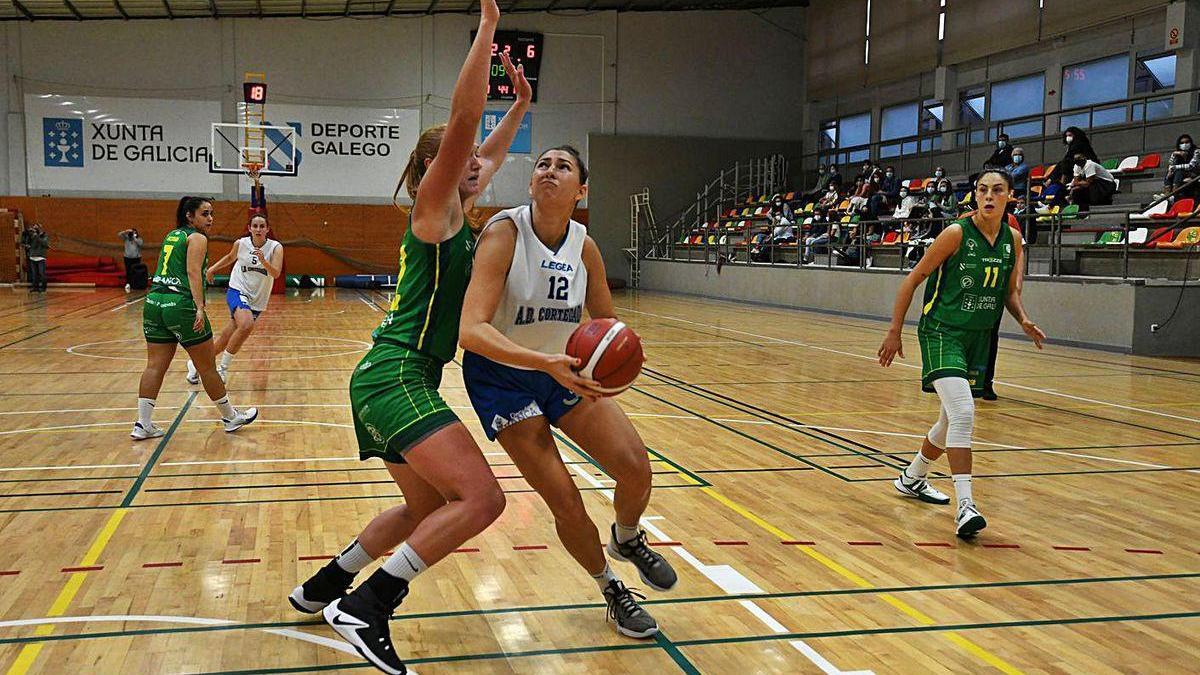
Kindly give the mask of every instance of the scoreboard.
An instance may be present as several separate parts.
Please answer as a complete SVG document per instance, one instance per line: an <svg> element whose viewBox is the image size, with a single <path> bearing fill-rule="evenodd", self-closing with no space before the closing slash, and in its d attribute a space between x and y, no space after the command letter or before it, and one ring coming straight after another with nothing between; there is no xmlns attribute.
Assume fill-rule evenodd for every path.
<svg viewBox="0 0 1200 675"><path fill-rule="evenodd" d="M532 90L532 101L536 103L538 95L538 82L543 45L543 34L514 31L496 31L491 46L491 59L487 100L514 100L516 96L500 58L500 53L507 53L515 65L523 65L526 78L529 82ZM472 42L477 31L472 31L471 36Z"/></svg>

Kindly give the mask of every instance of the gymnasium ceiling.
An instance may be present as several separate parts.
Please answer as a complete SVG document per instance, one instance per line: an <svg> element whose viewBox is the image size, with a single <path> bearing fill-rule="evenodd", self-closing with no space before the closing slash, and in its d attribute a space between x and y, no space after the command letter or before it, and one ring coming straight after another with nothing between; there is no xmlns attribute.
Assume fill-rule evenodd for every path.
<svg viewBox="0 0 1200 675"><path fill-rule="evenodd" d="M0 1L0 21L66 21L215 18L350 17L402 16L441 13L477 13L478 0L11 0L7 3ZM757 10L777 7L807 7L810 0L498 0L503 13L602 11Z"/></svg>

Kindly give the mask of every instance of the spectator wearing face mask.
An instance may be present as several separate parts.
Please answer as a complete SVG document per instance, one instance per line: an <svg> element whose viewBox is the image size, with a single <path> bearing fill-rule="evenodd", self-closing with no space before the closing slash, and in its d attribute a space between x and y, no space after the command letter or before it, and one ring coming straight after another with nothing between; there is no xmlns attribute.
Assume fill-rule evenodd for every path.
<svg viewBox="0 0 1200 675"><path fill-rule="evenodd" d="M1063 142L1066 146L1066 151L1062 160L1051 169L1046 175L1044 180L1047 185L1055 179L1065 182L1069 181L1073 174L1074 158L1077 154L1082 154L1088 159L1095 162L1100 162L1086 134L1079 127L1071 126L1064 132Z"/></svg>
<svg viewBox="0 0 1200 675"><path fill-rule="evenodd" d="M1028 188L1028 182L1029 168L1024 161L1024 150L1019 147L1013 149L1010 162L1003 167L1012 177L1013 181L1013 191L1022 198L1026 193Z"/></svg>
<svg viewBox="0 0 1200 675"><path fill-rule="evenodd" d="M953 218L958 216L958 200L953 190L952 183L947 179L942 179L937 182L937 189L935 197L932 201L940 218Z"/></svg>
<svg viewBox="0 0 1200 675"><path fill-rule="evenodd" d="M946 177L946 173L943 167L937 166L934 172L934 178L939 181Z"/></svg>
<svg viewBox="0 0 1200 675"><path fill-rule="evenodd" d="M768 217L769 222L772 229L772 239L777 242L794 241L795 237L794 225L795 217L790 205L779 196L775 196Z"/></svg>
<svg viewBox="0 0 1200 675"><path fill-rule="evenodd" d="M874 165L869 159L863 163L862 168L859 175L865 181L869 180L872 173L874 172L876 167Z"/></svg>
<svg viewBox="0 0 1200 675"><path fill-rule="evenodd" d="M1116 189L1116 183L1111 173L1094 160L1090 159L1083 153L1077 153L1074 158L1074 179L1071 185L1071 201L1078 205L1081 213L1086 213L1092 205L1109 205L1113 203L1113 195Z"/></svg>
<svg viewBox="0 0 1200 675"><path fill-rule="evenodd" d="M841 187L840 179L834 179L830 181L827 191L821 198L817 204L817 209L828 210L836 208L841 199L840 191Z"/></svg>
<svg viewBox="0 0 1200 675"><path fill-rule="evenodd" d="M863 210L866 205L869 198L874 194L876 187L876 183L869 176L865 178L861 176L856 179L854 192L850 199L850 211L854 212Z"/></svg>
<svg viewBox="0 0 1200 675"><path fill-rule="evenodd" d="M817 169L817 181L815 187L803 195L803 199L807 201L814 201L822 196L827 191L832 175L832 171L828 170L825 165L819 165Z"/></svg>
<svg viewBox="0 0 1200 675"><path fill-rule="evenodd" d="M1188 180L1200 173L1200 148L1197 148L1188 134L1183 134L1177 139L1176 149L1172 154L1164 181L1164 187L1163 192L1155 196L1155 200L1160 199L1168 193L1174 192ZM1189 194L1197 191L1189 189ZM1176 198L1180 197L1177 193Z"/></svg>
<svg viewBox="0 0 1200 675"><path fill-rule="evenodd" d="M889 166L883 171L883 176L879 184L879 190L870 200L868 204L868 214L871 219L876 219L889 208L893 208L899 203L901 186L902 181L896 176L894 167Z"/></svg>
<svg viewBox="0 0 1200 675"><path fill-rule="evenodd" d="M899 190L898 203L893 213L893 218L900 219L906 219L910 217L917 217L913 215L914 209L920 204L921 200L919 196L911 194L909 188L903 187Z"/></svg>
<svg viewBox="0 0 1200 675"><path fill-rule="evenodd" d="M827 211L820 209L815 214L809 230L809 235L805 238L801 261L806 264L815 262L816 246L827 245L830 240L830 224Z"/></svg>
<svg viewBox="0 0 1200 675"><path fill-rule="evenodd" d="M1012 157L1015 153L1009 143L1009 137L1005 132L998 135L995 152L984 162L983 168L1000 168L1008 166L1012 163Z"/></svg>

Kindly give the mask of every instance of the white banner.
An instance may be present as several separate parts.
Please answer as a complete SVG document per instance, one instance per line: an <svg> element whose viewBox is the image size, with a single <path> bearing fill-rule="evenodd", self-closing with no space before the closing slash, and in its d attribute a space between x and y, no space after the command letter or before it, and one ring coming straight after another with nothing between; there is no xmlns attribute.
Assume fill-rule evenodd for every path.
<svg viewBox="0 0 1200 675"><path fill-rule="evenodd" d="M290 126L296 130L297 176L263 176L269 201L272 194L303 196L332 196L390 198L420 133L420 112L414 109L381 109L278 104L267 104L264 123L275 126ZM241 192L248 195L250 183L244 176L239 183Z"/></svg>
<svg viewBox="0 0 1200 675"><path fill-rule="evenodd" d="M218 101L142 99L43 94L25 96L26 156L28 189L196 193L213 194L221 192L221 177L208 172L208 146L211 123L220 119L220 105Z"/></svg>

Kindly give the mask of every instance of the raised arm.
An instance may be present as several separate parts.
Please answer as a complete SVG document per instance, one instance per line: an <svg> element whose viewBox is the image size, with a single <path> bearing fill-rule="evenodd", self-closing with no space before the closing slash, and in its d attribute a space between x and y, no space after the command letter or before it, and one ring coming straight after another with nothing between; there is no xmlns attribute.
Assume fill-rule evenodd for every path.
<svg viewBox="0 0 1200 675"><path fill-rule="evenodd" d="M1013 235L1016 257L1016 262L1011 274L1005 299L1005 306L1016 321L1021 325L1022 329L1040 351L1046 335L1026 314L1021 298L1023 287L1024 251L1020 233L1013 228Z"/></svg>
<svg viewBox="0 0 1200 675"><path fill-rule="evenodd" d="M904 321L917 288L957 250L962 240L962 228L957 225L950 225L938 235L909 275L903 280L897 293L893 309L892 320L887 334L878 352L879 364L885 367L890 366L896 354L905 359L901 337Z"/></svg>
<svg viewBox="0 0 1200 675"><path fill-rule="evenodd" d="M449 120L437 153L420 183L412 213L412 233L425 243L440 243L461 225L451 220L461 208L458 189L466 160L473 153L475 133L484 109L490 65L490 50L499 16L499 10L495 0L480 0L481 14L478 31L459 74L451 100Z"/></svg>
<svg viewBox="0 0 1200 675"><path fill-rule="evenodd" d="M522 368L541 370L551 375L556 380L576 393L592 396L598 395L598 383L581 377L572 369L580 365L577 360L563 354L545 354L517 345L490 323L500 302L515 247L517 233L515 224L510 220L500 220L485 229L477 244L470 282L465 297L460 323L459 342L463 348L491 360Z"/></svg>
<svg viewBox="0 0 1200 675"><path fill-rule="evenodd" d="M509 149L518 131L525 113L528 109L532 94L531 88L524 74L523 66L514 66L507 53L501 53L500 57L517 97L505 116L479 148L479 159L482 164L479 179L480 191L486 188L490 181L503 165Z"/></svg>

